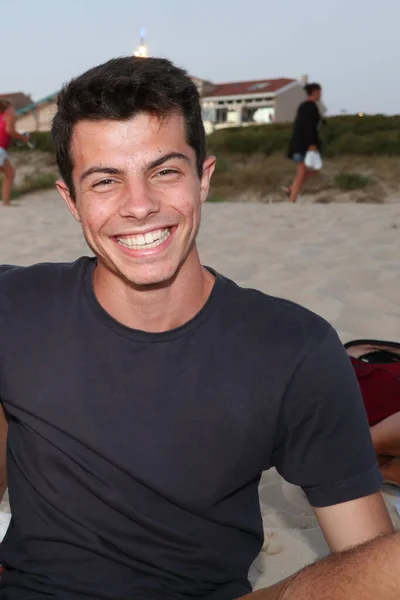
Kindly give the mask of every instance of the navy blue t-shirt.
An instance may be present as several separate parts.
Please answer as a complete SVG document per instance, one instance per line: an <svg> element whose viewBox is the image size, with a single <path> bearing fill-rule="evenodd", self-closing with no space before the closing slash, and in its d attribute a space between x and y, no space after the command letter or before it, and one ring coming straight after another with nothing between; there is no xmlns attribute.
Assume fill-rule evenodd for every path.
<svg viewBox="0 0 400 600"><path fill-rule="evenodd" d="M83 258L72 264L43 264L30 267L0 268L0 398L9 420L8 473L12 520L0 552L0 560L7 568L0 587L1 600L44 599L164 600L186 598L214 600L233 600L251 591L246 572L262 547L263 533L257 487L262 471L273 466L290 482L302 486L313 506L333 505L378 491L381 483L360 392L349 360L334 330L320 317L293 303L241 288L219 274L207 304L188 324L164 333L149 333L124 327L104 311L97 301L93 289L94 259Z"/></svg>

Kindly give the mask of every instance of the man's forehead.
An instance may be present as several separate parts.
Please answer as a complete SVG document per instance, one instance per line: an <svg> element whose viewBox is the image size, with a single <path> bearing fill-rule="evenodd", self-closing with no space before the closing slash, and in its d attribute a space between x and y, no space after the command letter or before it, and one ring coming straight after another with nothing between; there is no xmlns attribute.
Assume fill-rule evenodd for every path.
<svg viewBox="0 0 400 600"><path fill-rule="evenodd" d="M183 115L175 113L162 117L145 113L140 113L129 119L123 120L83 120L77 123L74 128L71 143L71 153L75 167L87 168L87 162L97 161L106 162L117 162L119 158L124 161L128 157L130 161L150 162L162 154L184 153L195 161L194 150L187 144L185 122Z"/></svg>
<svg viewBox="0 0 400 600"><path fill-rule="evenodd" d="M127 138L131 136L138 141L144 138L171 136L182 137L185 141L185 121L183 115L176 113L164 115L157 115L141 112L128 119L120 120L109 119L99 120L83 120L78 122L74 127L72 138L72 143L86 139L95 142L97 138Z"/></svg>

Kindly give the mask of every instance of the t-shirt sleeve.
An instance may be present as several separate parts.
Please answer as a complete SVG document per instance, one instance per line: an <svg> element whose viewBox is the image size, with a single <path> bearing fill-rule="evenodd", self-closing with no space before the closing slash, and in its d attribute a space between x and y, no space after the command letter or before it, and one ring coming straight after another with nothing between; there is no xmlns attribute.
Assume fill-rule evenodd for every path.
<svg viewBox="0 0 400 600"><path fill-rule="evenodd" d="M281 405L272 459L275 467L286 480L303 488L311 504L315 507L330 506L366 496L381 490L382 480L371 438L365 410L359 386L349 358L335 331L330 327L323 339L312 347L301 361L291 378Z"/></svg>

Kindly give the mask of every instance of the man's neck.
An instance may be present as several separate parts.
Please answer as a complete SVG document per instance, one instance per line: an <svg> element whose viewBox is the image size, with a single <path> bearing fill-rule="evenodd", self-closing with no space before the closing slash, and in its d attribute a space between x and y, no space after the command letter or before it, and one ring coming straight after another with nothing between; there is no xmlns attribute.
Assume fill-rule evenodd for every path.
<svg viewBox="0 0 400 600"><path fill-rule="evenodd" d="M214 275L202 267L196 251L195 255L189 262L193 264L184 264L174 281L169 285L160 288L138 289L123 282L113 274L106 271L104 267L99 266L95 269L93 282L95 294L102 307L116 320L126 326L138 330L157 333L174 329L191 320L203 307L207 301L215 281Z"/></svg>

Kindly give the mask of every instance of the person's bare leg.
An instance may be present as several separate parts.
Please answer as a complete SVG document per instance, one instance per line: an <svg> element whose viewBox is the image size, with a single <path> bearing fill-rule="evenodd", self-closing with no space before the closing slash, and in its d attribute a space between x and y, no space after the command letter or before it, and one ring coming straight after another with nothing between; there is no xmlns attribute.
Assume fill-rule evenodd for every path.
<svg viewBox="0 0 400 600"><path fill-rule="evenodd" d="M14 180L15 174L15 170L11 164L8 159L6 159L3 166L1 170L4 174L4 178L2 190L2 202L3 206L9 206L11 201L11 192Z"/></svg>
<svg viewBox="0 0 400 600"><path fill-rule="evenodd" d="M371 436L377 456L400 456L400 412L398 412L370 428Z"/></svg>
<svg viewBox="0 0 400 600"><path fill-rule="evenodd" d="M306 177L307 170L304 163L299 163L297 167L297 172L294 180L290 188L290 196L289 198L290 202L295 203L297 199L299 193L304 184Z"/></svg>
<svg viewBox="0 0 400 600"><path fill-rule="evenodd" d="M385 481L394 483L400 486L400 412L398 412L370 428L371 436L377 456L382 475Z"/></svg>
<svg viewBox="0 0 400 600"><path fill-rule="evenodd" d="M400 533L382 537L360 547L330 556L315 564L302 570L294 576L272 587L244 596L241 600L375 600L379 598L386 600L398 600L400 596Z"/></svg>
<svg viewBox="0 0 400 600"><path fill-rule="evenodd" d="M400 457L391 458L381 467L381 471L383 478L386 483L391 483L400 486Z"/></svg>
<svg viewBox="0 0 400 600"><path fill-rule="evenodd" d="M316 176L320 174L320 171L316 170L314 170L306 169L306 174L305 181Z"/></svg>
<svg viewBox="0 0 400 600"><path fill-rule="evenodd" d="M296 177L292 185L283 188L284 193L288 196L291 202L296 202L299 193L304 185L308 179L318 175L319 172L310 170L304 167L304 174L301 173L300 176L299 186L297 191L295 190L292 198L292 194L295 183L299 175L299 168L297 172Z"/></svg>

